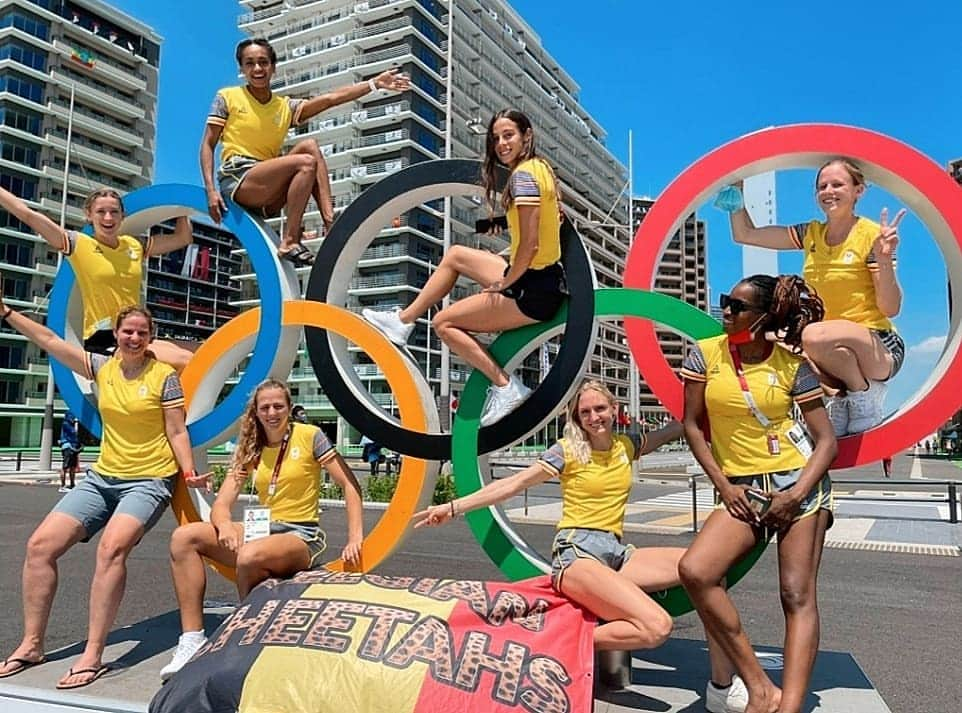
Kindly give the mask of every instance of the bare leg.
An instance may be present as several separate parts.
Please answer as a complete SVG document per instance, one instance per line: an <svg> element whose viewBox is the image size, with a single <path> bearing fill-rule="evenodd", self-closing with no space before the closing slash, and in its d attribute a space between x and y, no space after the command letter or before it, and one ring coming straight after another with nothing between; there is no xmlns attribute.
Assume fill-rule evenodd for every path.
<svg viewBox="0 0 962 713"><path fill-rule="evenodd" d="M331 186L326 162L315 140L306 139L299 142L289 151L288 155L299 153L310 154L316 162L315 182L312 191L312 195L318 207L325 229L325 234L329 230L334 221L334 216Z"/></svg>
<svg viewBox="0 0 962 713"><path fill-rule="evenodd" d="M781 600L786 621L785 658L782 697L778 713L799 713L802 709L818 649L820 628L817 601L817 576L826 532L831 515L827 510L820 510L817 514L797 521L779 535L779 565Z"/></svg>
<svg viewBox="0 0 962 713"><path fill-rule="evenodd" d="M235 566L237 555L219 544L216 529L208 522L197 522L178 527L171 536L170 553L172 577L180 613L182 631L186 632L203 630L203 599L206 588L206 566L202 558L206 557L227 566ZM243 529L240 524L234 523L242 541Z"/></svg>
<svg viewBox="0 0 962 713"><path fill-rule="evenodd" d="M778 709L780 693L761 668L747 636L742 628L739 615L721 582L729 568L749 551L756 540L756 534L748 524L737 520L723 510L716 510L709 517L703 528L679 564L680 577L710 636L714 638L744 680L749 693L749 705L745 713L775 713Z"/></svg>
<svg viewBox="0 0 962 713"><path fill-rule="evenodd" d="M237 555L237 577L236 582L241 599L245 598L258 584L271 577L285 577L306 569L310 566L310 555L306 542L294 534L286 533L273 535L253 541L242 546Z"/></svg>
<svg viewBox="0 0 962 713"><path fill-rule="evenodd" d="M627 577L592 559L578 559L564 571L561 583L561 592L607 622L595 628L594 643L596 650L630 650L640 648L655 648L666 641L672 629L672 621L669 615Z"/></svg>
<svg viewBox="0 0 962 713"><path fill-rule="evenodd" d="M88 639L83 652L72 668L76 670L88 668L96 668L102 665L102 657L107 637L114 622L124 593L127 572L126 561L130 552L144 534L143 524L132 516L121 513L115 515L108 521L98 545L95 570L90 591ZM90 672L64 676L61 680L61 684L77 683L90 677Z"/></svg>
<svg viewBox="0 0 962 713"><path fill-rule="evenodd" d="M44 640L51 607L58 583L57 559L85 536L85 529L76 519L62 513L54 512L47 515L28 540L22 575L22 597L24 621L24 633L21 643L11 654L9 658L17 657L32 661L40 659L44 652ZM18 664L12 662L0 667L0 673L15 669Z"/></svg>
<svg viewBox="0 0 962 713"><path fill-rule="evenodd" d="M889 378L893 364L891 356L870 330L853 322L845 320L832 320L808 325L803 332L803 347L807 356L818 365L819 371L842 382L849 391L861 391L867 388L867 379L883 381Z"/></svg>
<svg viewBox="0 0 962 713"><path fill-rule="evenodd" d="M316 180L316 162L310 154L298 153L260 162L248 171L234 195L235 201L246 208L262 208L271 211L286 205L287 219L279 250L282 254L300 243L303 215Z"/></svg>

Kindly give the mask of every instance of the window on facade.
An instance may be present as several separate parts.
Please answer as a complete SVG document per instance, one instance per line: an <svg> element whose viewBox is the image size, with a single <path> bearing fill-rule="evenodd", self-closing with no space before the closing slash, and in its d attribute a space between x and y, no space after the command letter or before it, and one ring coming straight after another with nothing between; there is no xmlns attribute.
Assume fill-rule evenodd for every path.
<svg viewBox="0 0 962 713"><path fill-rule="evenodd" d="M40 116L29 111L16 109L0 105L0 123L36 135L40 135L41 125L41 120Z"/></svg>
<svg viewBox="0 0 962 713"><path fill-rule="evenodd" d="M17 9L6 13L0 16L0 28L12 26L36 37L46 40L49 34L49 25L39 18L29 13Z"/></svg>
<svg viewBox="0 0 962 713"><path fill-rule="evenodd" d="M21 198L29 200L35 200L37 195L37 183L36 179L28 178L10 174L0 174L0 186Z"/></svg>

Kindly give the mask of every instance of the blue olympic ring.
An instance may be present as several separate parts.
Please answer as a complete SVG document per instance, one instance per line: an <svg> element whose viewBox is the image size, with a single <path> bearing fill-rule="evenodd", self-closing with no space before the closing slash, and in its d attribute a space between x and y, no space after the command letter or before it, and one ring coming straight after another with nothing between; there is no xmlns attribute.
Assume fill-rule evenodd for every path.
<svg viewBox="0 0 962 713"><path fill-rule="evenodd" d="M262 317L251 357L238 383L223 401L187 427L194 447L206 444L233 426L257 384L268 376L282 335L281 312L283 300L280 274L276 268L275 246L265 239L264 229L243 208L228 200L228 208L221 225L234 234L248 253L258 281L262 311ZM159 207L182 206L207 216L207 197L203 188L184 184L161 184L142 188L125 196L126 220L140 212ZM80 422L97 438L101 437L102 425L97 409L86 399L72 371L51 358L54 378L69 409L78 415ZM75 287L75 274L69 263L64 261L55 278L50 295L48 326L58 335L65 338L70 297Z"/></svg>

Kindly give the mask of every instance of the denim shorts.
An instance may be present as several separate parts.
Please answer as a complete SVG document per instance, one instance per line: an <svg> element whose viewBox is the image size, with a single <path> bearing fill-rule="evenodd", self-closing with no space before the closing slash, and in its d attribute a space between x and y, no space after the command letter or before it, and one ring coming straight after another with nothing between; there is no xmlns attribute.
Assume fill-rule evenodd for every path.
<svg viewBox="0 0 962 713"><path fill-rule="evenodd" d="M801 474L801 468L793 470L729 478L729 482L734 485L745 486L765 492L776 492L786 490L794 486ZM806 495L801 502L798 513L792 521L797 521L815 514L821 509L825 509L831 514L834 508L833 490L830 475L826 472L822 478ZM716 508L725 508L716 490L715 497ZM832 519L828 525L831 527Z"/></svg>
<svg viewBox="0 0 962 713"><path fill-rule="evenodd" d="M82 541L88 541L105 526L114 514L124 514L136 518L143 526L145 534L157 523L170 501L174 484L174 476L153 478L127 479L101 475L89 467L84 478L58 502L52 511L65 514L80 522L87 533Z"/></svg>
<svg viewBox="0 0 962 713"><path fill-rule="evenodd" d="M234 200L234 195L248 172L259 163L259 160L247 156L233 155L218 168L218 180L221 193L232 200Z"/></svg>
<svg viewBox="0 0 962 713"><path fill-rule="evenodd" d="M877 337L883 346L888 352L892 356L893 364L891 372L886 380L893 378L900 370L904 361L905 353L905 346L904 341L897 332L890 330L879 330L871 329L870 331Z"/></svg>
<svg viewBox="0 0 962 713"><path fill-rule="evenodd" d="M296 535L306 543L309 551L310 563L308 569L318 569L323 566L319 559L327 547L326 540L326 534L316 522L307 522L295 523L279 521L270 521L270 534L284 534L288 533Z"/></svg>
<svg viewBox="0 0 962 713"><path fill-rule="evenodd" d="M565 528L557 531L552 544L552 564L551 579L554 587L559 590L564 570L578 559L583 558L594 559L616 571L620 569L630 558L635 549L633 545L622 544L620 540L614 533L602 530L581 528Z"/></svg>

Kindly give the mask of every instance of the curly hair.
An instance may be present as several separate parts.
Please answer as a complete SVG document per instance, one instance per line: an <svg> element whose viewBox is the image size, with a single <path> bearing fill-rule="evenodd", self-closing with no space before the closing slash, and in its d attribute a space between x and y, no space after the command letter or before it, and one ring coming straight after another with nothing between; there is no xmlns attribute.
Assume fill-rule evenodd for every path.
<svg viewBox="0 0 962 713"><path fill-rule="evenodd" d="M755 304L766 313L759 328L774 332L779 340L790 346L796 355L802 351L801 343L802 332L807 325L824 320L825 312L824 303L815 290L800 276L787 274L776 277L762 274L756 274L743 279L738 284L748 284L753 290Z"/></svg>
<svg viewBox="0 0 962 713"><path fill-rule="evenodd" d="M231 460L230 469L235 478L245 479L247 470L260 459L263 448L268 445L267 435L257 416L257 402L259 394L263 391L269 389L282 389L288 407L292 407L292 398L287 384L274 378L268 378L260 383L255 389L240 420L240 426L236 449Z"/></svg>
<svg viewBox="0 0 962 713"><path fill-rule="evenodd" d="M610 390L599 380L590 379L583 382L569 403L567 410L567 418L563 430L563 436L566 440L576 460L583 464L589 463L591 458L591 445L586 433L581 424L578 411L581 397L586 391L594 391L606 398L613 410L617 410L617 400Z"/></svg>

